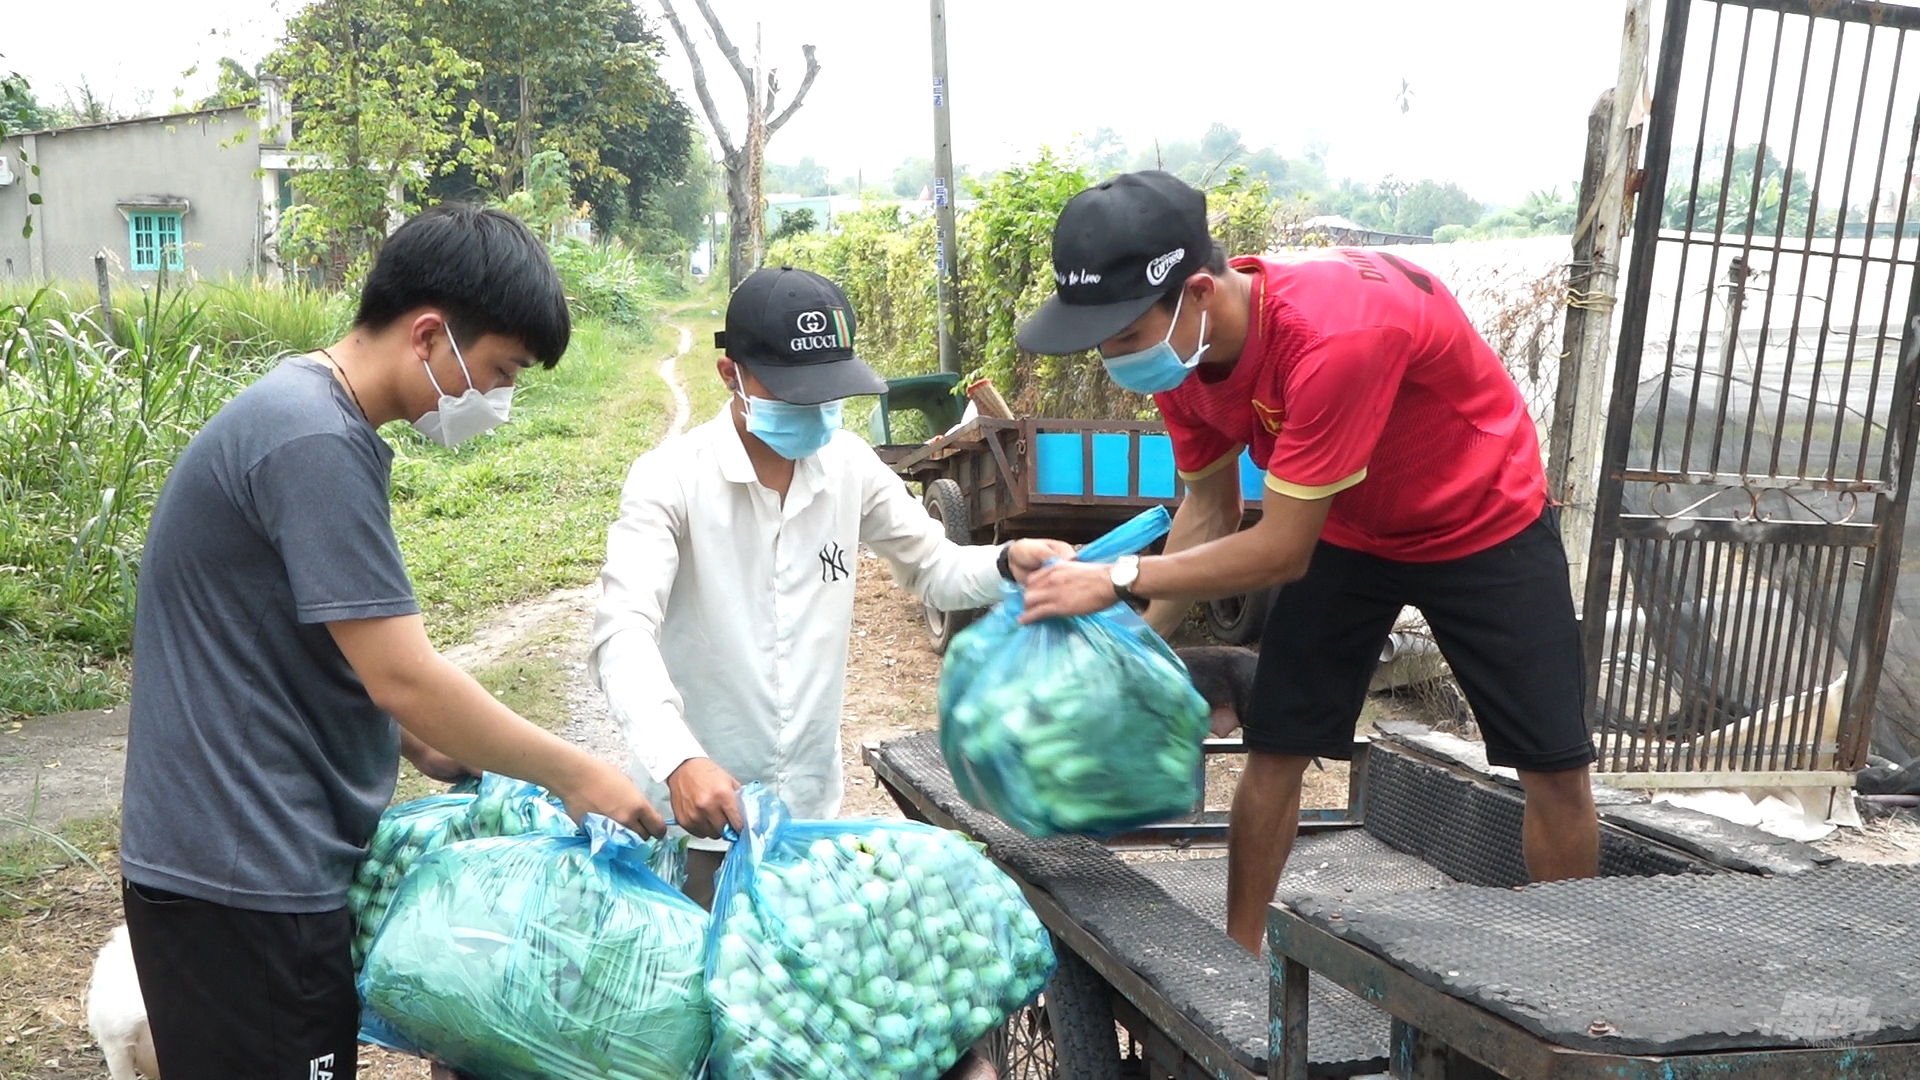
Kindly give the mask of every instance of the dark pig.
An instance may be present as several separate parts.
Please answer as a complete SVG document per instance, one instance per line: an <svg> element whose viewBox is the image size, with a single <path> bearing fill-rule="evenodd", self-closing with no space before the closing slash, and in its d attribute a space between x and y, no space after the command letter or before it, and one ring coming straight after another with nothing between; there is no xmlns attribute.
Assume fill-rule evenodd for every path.
<svg viewBox="0 0 1920 1080"><path fill-rule="evenodd" d="M1241 719L1249 706L1258 664L1258 653L1252 649L1223 646L1198 646L1174 650L1187 667L1195 688L1211 708L1211 732L1214 737L1225 737L1241 726Z"/></svg>

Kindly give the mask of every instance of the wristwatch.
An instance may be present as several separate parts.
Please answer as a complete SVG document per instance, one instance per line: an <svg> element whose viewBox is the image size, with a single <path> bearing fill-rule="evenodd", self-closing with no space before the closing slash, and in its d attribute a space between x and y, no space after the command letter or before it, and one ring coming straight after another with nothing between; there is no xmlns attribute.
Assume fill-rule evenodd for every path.
<svg viewBox="0 0 1920 1080"><path fill-rule="evenodd" d="M1110 579L1118 601L1131 604L1141 599L1132 590L1139 573L1139 555L1128 555L1120 558L1113 564L1110 574Z"/></svg>
<svg viewBox="0 0 1920 1080"><path fill-rule="evenodd" d="M1011 541L1001 547L997 560L997 568L1000 576L1005 580L1011 582L1016 580L1010 563L1011 553Z"/></svg>

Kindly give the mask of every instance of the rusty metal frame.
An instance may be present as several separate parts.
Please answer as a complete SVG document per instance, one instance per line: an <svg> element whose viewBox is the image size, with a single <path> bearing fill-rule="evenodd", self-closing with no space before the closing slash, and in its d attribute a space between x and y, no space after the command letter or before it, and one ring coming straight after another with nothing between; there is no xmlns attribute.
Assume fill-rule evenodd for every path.
<svg viewBox="0 0 1920 1080"><path fill-rule="evenodd" d="M1605 773L1843 773L1863 765L1890 622L1915 448L1915 389L1920 360L1920 275L1913 270L1920 229L1920 103L1908 50L1920 50L1920 9L1862 0L1667 0L1634 229L1585 595L1583 632L1589 716ZM1675 282L1663 357L1645 351L1654 288ZM1677 115L1688 108L1691 176L1669 189ZM1686 200L1684 228L1665 228L1673 191ZM1794 288L1777 298L1773 275L1782 269ZM1838 688L1837 725L1831 741L1823 735ZM1806 222L1788 225L1803 196Z"/></svg>
<svg viewBox="0 0 1920 1080"><path fill-rule="evenodd" d="M1721 1080L1735 1076L1769 1080L1869 1080L1920 1075L1920 1043L1857 1045L1798 1050L1779 1049L1654 1056L1599 1054L1560 1047L1506 1020L1426 984L1382 958L1313 925L1278 903L1269 909L1268 932L1271 960L1269 1077L1273 1080L1307 1080L1307 972L1321 975L1388 1013L1396 1020L1395 1056L1400 1059L1416 1031L1429 1050L1446 1048L1513 1080ZM1445 1055L1434 1054L1425 1061L1395 1060L1395 1076L1437 1080L1448 1074L1433 1060Z"/></svg>

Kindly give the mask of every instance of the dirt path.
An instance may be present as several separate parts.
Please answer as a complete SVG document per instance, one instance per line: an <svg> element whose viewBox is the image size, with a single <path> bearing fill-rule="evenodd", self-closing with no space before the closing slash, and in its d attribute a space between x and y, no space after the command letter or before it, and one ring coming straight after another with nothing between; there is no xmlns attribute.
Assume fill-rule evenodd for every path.
<svg viewBox="0 0 1920 1080"><path fill-rule="evenodd" d="M660 377L668 385L675 407L675 415L666 433L666 438L672 438L683 432L691 417L691 402L677 372L677 361L692 350L692 331L684 326L675 326L680 335L677 352L663 360L659 368Z"/></svg>

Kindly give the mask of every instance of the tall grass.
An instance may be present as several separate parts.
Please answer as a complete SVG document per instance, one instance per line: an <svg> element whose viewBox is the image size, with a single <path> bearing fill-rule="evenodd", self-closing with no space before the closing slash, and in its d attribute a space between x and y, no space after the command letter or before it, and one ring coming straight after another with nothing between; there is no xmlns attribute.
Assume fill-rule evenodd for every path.
<svg viewBox="0 0 1920 1080"><path fill-rule="evenodd" d="M550 254L560 275L575 317L594 316L643 334L652 332L652 320L662 297L678 291L678 282L663 268L645 261L618 242L600 245L567 238L550 247Z"/></svg>
<svg viewBox="0 0 1920 1080"><path fill-rule="evenodd" d="M130 644L135 582L148 519L166 474L192 435L238 390L282 351L308 349L333 340L347 321L343 304L335 298L258 286L197 286L186 289L151 289L118 298L113 338L103 333L97 310L73 299L88 293L51 288L0 294L0 715L95 705L114 691L109 666Z"/></svg>

